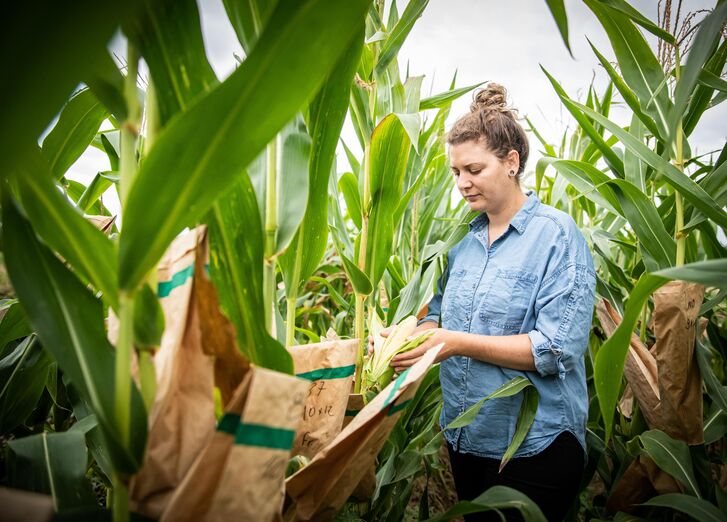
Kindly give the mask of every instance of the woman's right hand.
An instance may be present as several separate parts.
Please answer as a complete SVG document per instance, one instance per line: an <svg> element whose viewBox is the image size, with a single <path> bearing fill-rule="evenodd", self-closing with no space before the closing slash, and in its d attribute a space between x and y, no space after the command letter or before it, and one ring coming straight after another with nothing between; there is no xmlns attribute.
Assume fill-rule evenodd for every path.
<svg viewBox="0 0 727 522"><path fill-rule="evenodd" d="M368 338L368 354L370 355L374 353L374 339L373 335L369 335ZM394 326L390 326L385 328L380 331L380 335L385 338L389 336L393 327Z"/></svg>

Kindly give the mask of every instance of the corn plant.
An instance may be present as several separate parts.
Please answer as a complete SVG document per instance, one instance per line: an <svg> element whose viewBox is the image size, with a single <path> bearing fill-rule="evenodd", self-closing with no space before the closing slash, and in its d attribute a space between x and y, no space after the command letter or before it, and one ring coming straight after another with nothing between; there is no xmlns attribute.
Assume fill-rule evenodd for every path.
<svg viewBox="0 0 727 522"><path fill-rule="evenodd" d="M560 100L578 125L556 148L535 132L545 150L536 170L536 185L542 199L571 213L590 241L598 268L597 292L620 310L625 320L605 343L595 334L591 342L593 396L588 437L593 459L590 474L597 471L609 492L638 453L649 455L659 467L686 485L686 494L653 498L648 504L693 514L695 508L714 516L716 503L724 509L723 494L710 483L705 446L691 448L657 430L648 431L639 413L630 421L615 411L621 394L624 364L632 332L638 323L640 340L647 341L651 293L672 278L700 283L712 289L699 311L707 321L708 347L697 340L697 354L707 392L706 445L724 436L724 426L715 422L720 416L723 392L713 369L724 367L723 338L719 332L724 320L724 289L727 278L726 251L717 239L717 231L727 225L724 173L725 150L715 159L694 154L688 140L704 111L721 103L725 87L721 78L727 49L723 31L727 10L722 2L697 25L687 53L678 37L623 2L585 1L608 35L618 62L618 71L592 43L593 52L611 80L600 98L592 87L584 104L572 99L553 76L543 69ZM623 127L608 118L612 103L621 103L631 112L630 125ZM672 59L659 61L638 27L654 34ZM549 3L567 44L567 20L562 3ZM551 168L557 175L546 175Z"/></svg>
<svg viewBox="0 0 727 522"><path fill-rule="evenodd" d="M361 28L368 3L281 2L268 12L273 30L260 32L254 48L232 76L219 83L206 62L196 3L192 2L134 2L123 9L89 6L91 17L78 17L75 9L53 18L64 30L35 26L26 38L53 42L52 86L26 122L14 111L8 121L19 126L4 162L2 190L3 245L10 276L24 310L43 345L57 360L63 374L95 415L112 465L114 518L120 520L128 518L124 484L139 467L144 450L147 414L141 397L154 383L143 382L141 391L131 382L130 363L134 346L147 346L143 333L158 337L158 305L149 286L156 263L172 240L184 227L204 221L210 209L222 215L220 197L229 190L243 198L235 212L257 213L245 168L316 92ZM80 197L67 199L53 185L75 187L64 178L65 171L91 142L102 120L112 117L119 127L118 180L124 225L115 240L109 239L84 220L75 204ZM238 258L224 260L235 270L251 269L241 278L232 269L223 305L237 327L241 350L260 364L291 372L290 358L265 329L254 299L262 300L262 289L248 279L262 269L262 250L254 238L236 247ZM120 24L128 40L125 77L117 70L103 46L110 35ZM81 80L91 88L74 95L41 148L32 144L63 101ZM4 84L10 106L20 106L46 86L32 73L25 91ZM107 341L104 329L104 306L114 309L120 320L119 338L114 351ZM137 65L142 56L149 66L151 83L142 106L137 89ZM26 4L18 12L19 22L47 9L43 2ZM35 43L3 57L7 68L22 62ZM106 183L100 180L80 203L84 209ZM88 50L79 50L80 35L88 36ZM101 144L111 153L110 140L100 137ZM76 32L63 43L63 30ZM300 56L316 56L309 64ZM82 113L84 104L94 110ZM234 264L242 258L248 265Z"/></svg>

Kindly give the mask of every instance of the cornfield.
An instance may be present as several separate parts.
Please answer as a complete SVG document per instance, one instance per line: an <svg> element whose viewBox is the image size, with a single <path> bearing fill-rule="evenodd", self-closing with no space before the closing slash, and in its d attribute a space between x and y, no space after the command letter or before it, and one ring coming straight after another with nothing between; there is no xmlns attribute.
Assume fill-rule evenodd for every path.
<svg viewBox="0 0 727 522"><path fill-rule="evenodd" d="M437 364L397 378L379 364L371 387L365 339L381 327L413 322L433 296L451 248L463 238L474 215L463 201L455 202L445 140L452 103L480 86L451 83L447 92L423 95L423 77L401 74L397 55L429 0L409 0L403 8L385 0L222 0L245 56L227 79L218 78L207 59L196 0L58 3L36 0L13 4L2 38L1 249L10 284L0 299L0 512L28 520L75 518L223 519L449 520L476 511L518 509L527 521L545 520L537 505L517 491L496 486L471 502L454 502L441 431L471 423L486 401L519 394L525 398L503 466L524 439L537 407L537 391L523 375L469 408L449 426L437 426L442 403ZM586 361L589 395L588 460L581 488L566 520L727 520L727 179L727 148L695 156L690 137L704 114L727 99L727 1L694 16L671 20L671 2L654 21L623 0L582 0L607 33L612 50L591 49L610 81L603 91L589 85L585 99L574 98L544 66L542 71L573 122L553 144L537 130L541 122L528 117L527 129L540 148L531 187L542 201L571 214L589 243L597 270L597 298ZM110 166L86 185L66 177L71 166L89 147L104 153ZM548 0L549 8L568 57L570 47L566 3ZM295 430L299 417L310 423L340 408L336 432ZM321 369L293 347L314 345L336 360ZM115 62L106 45L119 30L127 41L126 55ZM112 215L100 197L116 191L121 215ZM629 113L625 127L609 117L615 104ZM309 489L318 479L326 503L316 504ZM352 125L358 144L341 140L344 122ZM239 499L268 496L282 495L258 506ZM325 390L331 401L309 402ZM309 448L289 462L292 448ZM346 457L342 443L359 448ZM174 473L154 467L170 461ZM366 462L366 443L376 450Z"/></svg>

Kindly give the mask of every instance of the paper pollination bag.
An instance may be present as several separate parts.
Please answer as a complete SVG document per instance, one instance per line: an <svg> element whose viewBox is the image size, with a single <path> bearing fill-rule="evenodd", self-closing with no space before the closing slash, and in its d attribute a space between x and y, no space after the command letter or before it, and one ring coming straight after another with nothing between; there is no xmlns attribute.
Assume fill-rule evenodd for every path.
<svg viewBox="0 0 727 522"><path fill-rule="evenodd" d="M429 350L416 364L400 375L362 409L334 440L319 452L308 465L286 480L286 492L289 498L284 515L284 520L314 520L318 521L331 520L346 501L359 483L366 472L375 462L376 458L403 410L414 396L423 379L432 365L442 345Z"/></svg>
<svg viewBox="0 0 727 522"><path fill-rule="evenodd" d="M214 382L214 358L204 353L193 292L195 263L204 231L197 229L174 240L158 265L158 295L165 319L165 328L159 349L153 357L157 383L156 395L149 417L149 438L142 468L132 479L129 490L131 510L155 519L160 516L174 489L181 481L207 439L214 430L215 421L213 396Z"/></svg>
<svg viewBox="0 0 727 522"><path fill-rule="evenodd" d="M177 238L170 246L157 267L157 293L164 313L165 327L160 347L153 358L157 383L156 395L149 417L149 438L142 468L132 479L129 490L131 510L153 518L160 517L175 488L179 485L206 442L215 430L214 391L215 384L222 390L223 399L230 397L250 365L237 349L233 328L219 310L216 292L206 273L206 265L208 257L206 227L198 227L188 233Z"/></svg>
<svg viewBox="0 0 727 522"><path fill-rule="evenodd" d="M216 430L175 492L162 517L161 521L268 521L279 520L284 498L284 474L297 428L301 419L309 382L295 377L265 369L253 367L248 372L232 398Z"/></svg>
<svg viewBox="0 0 727 522"><path fill-rule="evenodd" d="M703 286L682 281L671 281L655 291L653 320L656 339L655 354L658 369L661 413L661 429L675 439L682 440L691 445L703 443L703 416L702 381L695 352L696 323L705 290Z"/></svg>
<svg viewBox="0 0 727 522"><path fill-rule="evenodd" d="M293 447L293 454L311 458L341 431L355 369L356 355L358 347L358 339L336 340L306 345L293 346L288 349L293 359L296 376L310 381L306 397L300 426Z"/></svg>

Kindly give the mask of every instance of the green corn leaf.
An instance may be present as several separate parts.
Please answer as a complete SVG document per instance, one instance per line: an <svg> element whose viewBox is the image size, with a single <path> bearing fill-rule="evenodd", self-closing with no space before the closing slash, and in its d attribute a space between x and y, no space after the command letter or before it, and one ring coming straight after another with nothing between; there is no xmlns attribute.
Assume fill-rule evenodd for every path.
<svg viewBox="0 0 727 522"><path fill-rule="evenodd" d="M600 3L607 5L615 10L620 12L627 16L636 23L656 36L671 44L676 44L676 40L673 35L663 29L646 17L624 0L599 0Z"/></svg>
<svg viewBox="0 0 727 522"><path fill-rule="evenodd" d="M639 190L643 193L647 193L646 184L646 164L627 147L624 150L623 159L624 161L625 179L631 183ZM631 123L629 127L629 132L642 142L645 140L644 124L635 113L631 118Z"/></svg>
<svg viewBox="0 0 727 522"><path fill-rule="evenodd" d="M722 36L722 30L727 18L727 4L723 3L718 5L705 19L700 22L698 31L689 51L686 64L681 71L681 75L676 85L674 95L674 104L668 117L669 141L668 146L672 146L677 138L677 132L703 68L711 57Z"/></svg>
<svg viewBox="0 0 727 522"><path fill-rule="evenodd" d="M666 136L668 132L668 115L672 106L668 96L668 92L664 85L665 75L660 64L642 34L634 25L628 16L595 0L585 0L586 5L593 11L606 31L619 64L621 72L625 81L636 94L640 102L641 108L654 119L661 136Z"/></svg>
<svg viewBox="0 0 727 522"><path fill-rule="evenodd" d="M161 345L161 340L165 326L164 312L157 296L157 292L153 290L147 283L135 296L134 303L134 316L133 321L135 345L138 349L158 347Z"/></svg>
<svg viewBox="0 0 727 522"><path fill-rule="evenodd" d="M502 458L499 469L500 473L514 455L517 450L525 439L534 420L536 415L539 401L539 394L537 390L534 386L529 386L523 389L523 399L520 412L518 416L515 433L505 453Z"/></svg>
<svg viewBox="0 0 727 522"><path fill-rule="evenodd" d="M359 269L357 265L351 260L339 249L339 255L342 261L346 273L355 291L359 295L370 295L373 291L373 286L367 275Z"/></svg>
<svg viewBox="0 0 727 522"><path fill-rule="evenodd" d="M293 373L292 357L265 329L262 281L263 259L263 245L262 226L255 196L249 177L244 173L238 176L237 180L217 202L208 216L210 249L210 275L217 289L221 308L235 326L239 349L254 364L288 373Z"/></svg>
<svg viewBox="0 0 727 522"><path fill-rule="evenodd" d="M651 498L641 505L663 507L681 512L692 518L701 522L724 522L726 519L723 511L713 504L703 499L694 497L690 495L678 493L670 493Z"/></svg>
<svg viewBox="0 0 727 522"><path fill-rule="evenodd" d="M541 68L550 81L562 102L577 121L582 129L589 137L597 148L603 155L605 161L616 175L620 177L624 177L623 170L623 162L613 150L600 135L589 121L588 114L584 115L575 107L579 105L571 100L555 78L551 76L541 64Z"/></svg>
<svg viewBox="0 0 727 522"><path fill-rule="evenodd" d="M405 40L409 34L418 18L422 15L425 8L428 4L430 0L410 0L407 5L396 24L390 31L389 35L382 47L376 65L376 72L382 74L391 62L395 59Z"/></svg>
<svg viewBox="0 0 727 522"><path fill-rule="evenodd" d="M311 153L311 138L300 115L293 122L285 127L279 135L280 144L279 155L278 186L277 217L278 228L276 239L275 252L279 254L288 247L304 217L308 201L309 189L309 165Z"/></svg>
<svg viewBox="0 0 727 522"><path fill-rule="evenodd" d="M339 189L343 195L346 203L348 214L353 222L358 228L360 231L362 224L362 212L361 197L359 191L358 180L354 174L350 173L344 173L339 179L338 183Z"/></svg>
<svg viewBox="0 0 727 522"><path fill-rule="evenodd" d="M285 123L289 121L307 98L313 93L357 32L350 29L359 26L369 2L362 0L342 3L331 0L309 0L305 2L282 0L272 16L270 25L274 28L263 33L253 52L227 80L196 101L184 114L170 122L141 167L126 204L124 228L120 242L119 282L122 288L131 290L137 287L174 237L186 224L200 219L220 194L231 184L242 169L255 158ZM300 59L314 54L317 60Z"/></svg>
<svg viewBox="0 0 727 522"><path fill-rule="evenodd" d="M275 203L277 228L273 253L278 255L287 248L305 214L309 191L309 168L311 141L301 115L297 116L283 128L275 139L276 147L276 199ZM270 173L266 154L261 154L247 169L255 189L258 205L263 223L267 212L268 199L267 190L267 180Z"/></svg>
<svg viewBox="0 0 727 522"><path fill-rule="evenodd" d="M715 89L710 86L705 86L703 81L695 90L689 103L688 109L683 121L683 128L686 136L690 136L700 119L703 113L712 106L712 99ZM719 78L721 74L727 58L727 40L724 40L717 50L712 56L705 67L703 72L714 77ZM704 78L700 73L700 79L704 80ZM716 105L718 100L714 100ZM726 93L721 92L722 96Z"/></svg>
<svg viewBox="0 0 727 522"><path fill-rule="evenodd" d="M527 387L532 386L532 383L527 379L523 377L515 377L501 386L496 390L487 396L475 403L447 425L444 429L454 429L466 426L472 422L476 417L481 409L487 401L498 398L507 397L515 395Z"/></svg>
<svg viewBox="0 0 727 522"><path fill-rule="evenodd" d="M654 275L674 280L683 280L698 283L705 286L709 286L719 288L727 288L727 259L714 259L691 263L658 271Z"/></svg>
<svg viewBox="0 0 727 522"><path fill-rule="evenodd" d="M453 101L481 86L484 82L447 91L421 100L419 104L419 110L436 109L448 108Z"/></svg>
<svg viewBox="0 0 727 522"><path fill-rule="evenodd" d="M602 55L589 39L588 41L597 58L608 74L611 80L625 101L634 114L655 137L661 139L661 135L653 119L642 110L639 100L634 92L626 83L611 64L606 57ZM633 122L630 130L633 130Z"/></svg>
<svg viewBox="0 0 727 522"><path fill-rule="evenodd" d="M38 235L67 261L81 277L103 293L103 297L109 305L116 309L118 305L118 292L116 284L116 255L114 246L107 237L81 215L55 187L44 159L39 153L29 157L23 170L20 170L17 181L24 209Z"/></svg>
<svg viewBox="0 0 727 522"><path fill-rule="evenodd" d="M704 381L705 387L711 399L722 411L727 412L727 386L722 385L720 381L715 374L711 364L711 355L709 350L704 345L697 336L695 345L698 363L702 377Z"/></svg>
<svg viewBox="0 0 727 522"><path fill-rule="evenodd" d="M505 486L493 486L482 494L471 501L460 501L444 513L429 519L425 522L441 522L465 515L495 510L504 518L504 514L499 511L517 509L526 522L545 522L546 518L540 509L529 497L518 491Z"/></svg>
<svg viewBox="0 0 727 522"><path fill-rule="evenodd" d="M334 169L336 147L347 110L352 79L361 54L363 35L361 30L329 75L322 88L310 104L309 111L309 131L312 140L309 167L308 165L309 185L308 198L304 217L289 249L280 257L279 261L288 295L314 273L325 253L328 241L328 189L329 177Z"/></svg>
<svg viewBox="0 0 727 522"><path fill-rule="evenodd" d="M546 0L547 5L555 21L562 39L571 56L573 56L569 41L568 21L565 6L563 0Z"/></svg>
<svg viewBox="0 0 727 522"><path fill-rule="evenodd" d="M115 364L113 347L108 342L104 325L104 313L102 305L50 250L37 240L32 229L3 191L2 217L5 260L12 283L24 308L44 347L53 355L64 374L97 415L109 455L117 472L131 474L140 468L146 440L146 412L137 388L131 382L130 435L128 448L122 441L119 421L115 416L114 389ZM35 267L31 274L29 266Z"/></svg>
<svg viewBox="0 0 727 522"><path fill-rule="evenodd" d="M707 445L711 444L723 438L727 432L727 413L719 407L713 407L711 412L705 417L704 424L704 444Z"/></svg>
<svg viewBox="0 0 727 522"><path fill-rule="evenodd" d="M0 96L3 101L3 116L0 122L0 158L3 176L14 167L22 164L37 142L38 138L77 86L108 60L107 43L122 21L133 14L139 4L137 0L122 3L81 0L69 4L30 0L13 5L12 19L0 36L0 46L4 51L0 59L0 67L5 71L14 71L14 80L2 82Z"/></svg>
<svg viewBox="0 0 727 522"><path fill-rule="evenodd" d="M437 267L437 263L430 263L422 275L418 270L400 291L400 304L396 311L392 321L394 324L398 323L405 317L412 314L417 314L423 305L431 298L434 281Z"/></svg>
<svg viewBox="0 0 727 522"><path fill-rule="evenodd" d="M239 41L246 55L250 54L263 30L266 26L277 4L277 0L223 0L224 7L236 33Z"/></svg>
<svg viewBox="0 0 727 522"><path fill-rule="evenodd" d="M94 506L96 502L91 486L86 477L86 470L88 457L84 434L79 431L69 431L61 433L43 433L13 440L8 443L8 481L11 487L47 494L52 497L54 509L59 512L84 506Z"/></svg>
<svg viewBox="0 0 727 522"><path fill-rule="evenodd" d="M82 212L86 213L90 210L103 194L113 183L110 178L100 173L96 174L91 182L78 200L77 205ZM104 174L111 174L109 171Z"/></svg>
<svg viewBox="0 0 727 522"><path fill-rule="evenodd" d="M616 215L623 215L619 199L612 188L608 184L612 179L591 164L583 161L567 160L555 158L543 157L540 161L545 165L551 165L582 195Z"/></svg>
<svg viewBox="0 0 727 522"><path fill-rule="evenodd" d="M192 0L169 1L141 0L143 6L138 15L124 27L125 32L137 46L148 65L156 93L160 122L163 127L174 115L187 109L194 99L217 84L217 79L206 58L197 4ZM162 177L169 179L168 175Z"/></svg>
<svg viewBox="0 0 727 522"><path fill-rule="evenodd" d="M727 215L705 190L673 165L650 149L646 145L616 124L592 110L576 102L571 102L575 106L603 125L625 145L634 154L664 176L665 180L683 195L692 205L700 210L722 227L727 227Z"/></svg>
<svg viewBox="0 0 727 522"><path fill-rule="evenodd" d="M0 355L4 355L4 349L8 342L30 335L32 332L32 328L24 311L18 301L14 299L9 302L5 302L6 307L4 307L5 313L0 320Z"/></svg>
<svg viewBox="0 0 727 522"><path fill-rule="evenodd" d="M699 488L693 470L692 460L688 445L682 441L673 439L660 430L650 430L639 435L639 439L644 448L644 452L663 470L683 484L689 493L701 499Z"/></svg>
<svg viewBox="0 0 727 522"><path fill-rule="evenodd" d="M98 100L91 90L84 89L73 96L64 107L56 124L43 141L42 151L55 178L60 179L68 169L81 155L92 141L102 122L109 114L106 109Z"/></svg>
<svg viewBox="0 0 727 522"><path fill-rule="evenodd" d="M727 81L721 78L707 69L703 69L699 74L698 80L699 84L724 93L727 93Z"/></svg>
<svg viewBox="0 0 727 522"><path fill-rule="evenodd" d="M648 197L632 184L625 180L613 179L608 182L615 190L624 214L638 236L641 245L651 256L656 263L646 267L651 271L672 266L676 256L676 243L667 231L661 218L652 201Z"/></svg>
<svg viewBox="0 0 727 522"><path fill-rule="evenodd" d="M123 88L124 79L111 56L107 53L100 56L97 66L84 77L84 81L88 86L94 95L115 118L118 121L124 121L127 116L127 108L126 101L123 94L124 86ZM115 169L118 167L111 167Z"/></svg>
<svg viewBox="0 0 727 522"><path fill-rule="evenodd" d="M366 253L366 273L371 284L376 287L382 276L392 252L393 237L396 225L393 221L394 212L403 191L403 183L411 142L400 117L391 113L381 121L372 134L370 148L371 174L371 201L362 203L371 207L368 242Z"/></svg>
<svg viewBox="0 0 727 522"><path fill-rule="evenodd" d="M0 432L9 433L24 422L36 407L44 389L53 360L37 340L36 335L30 335L17 345L13 351L0 360L0 415Z"/></svg>

